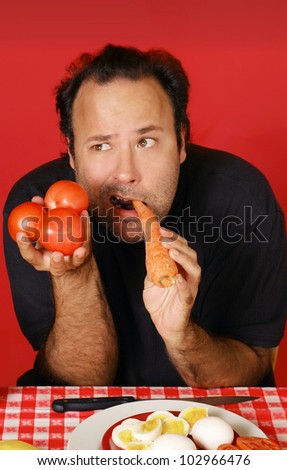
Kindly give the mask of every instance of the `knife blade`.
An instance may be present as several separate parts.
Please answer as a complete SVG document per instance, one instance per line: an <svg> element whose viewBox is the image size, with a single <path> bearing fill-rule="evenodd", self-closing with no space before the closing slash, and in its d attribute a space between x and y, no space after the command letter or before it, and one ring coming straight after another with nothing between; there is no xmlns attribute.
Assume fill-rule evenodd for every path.
<svg viewBox="0 0 287 470"><path fill-rule="evenodd" d="M117 396L113 397L98 397L76 398L71 398L55 399L52 403L52 408L55 412L80 411L102 410L113 406L142 400L136 398L132 396ZM238 403L257 399L260 397L243 395L241 396L213 396L181 398L165 398L168 400L181 400L211 405L222 405ZM151 398L150 401L160 399L165 400L162 398Z"/></svg>

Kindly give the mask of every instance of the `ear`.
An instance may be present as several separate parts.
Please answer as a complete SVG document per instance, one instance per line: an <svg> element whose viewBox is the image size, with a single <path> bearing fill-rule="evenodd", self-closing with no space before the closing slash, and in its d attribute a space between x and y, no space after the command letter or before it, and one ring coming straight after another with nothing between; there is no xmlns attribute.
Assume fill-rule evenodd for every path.
<svg viewBox="0 0 287 470"><path fill-rule="evenodd" d="M179 155L180 157L180 163L183 163L185 161L186 157L185 139L185 137L186 133L184 129L182 129L180 134L181 136L181 147Z"/></svg>
<svg viewBox="0 0 287 470"><path fill-rule="evenodd" d="M69 163L72 169L75 170L75 164L73 155L71 154L70 147L70 141L67 137L68 156L69 154Z"/></svg>

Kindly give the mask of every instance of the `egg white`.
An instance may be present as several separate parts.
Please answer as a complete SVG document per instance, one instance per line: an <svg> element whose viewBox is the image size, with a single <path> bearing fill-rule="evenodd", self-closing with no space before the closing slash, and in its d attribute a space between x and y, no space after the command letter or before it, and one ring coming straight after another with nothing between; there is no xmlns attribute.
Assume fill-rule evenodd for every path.
<svg viewBox="0 0 287 470"><path fill-rule="evenodd" d="M112 434L111 436L113 441L116 446L122 449L127 449L128 444L131 442L135 440L133 432L133 426L135 425L127 424L120 424L113 429Z"/></svg>
<svg viewBox="0 0 287 470"><path fill-rule="evenodd" d="M150 450L196 450L196 447L193 441L189 438L183 435L177 434L163 434L157 438L152 444Z"/></svg>
<svg viewBox="0 0 287 470"><path fill-rule="evenodd" d="M124 420L123 420L121 424L134 425L134 424L139 422L141 420L134 418L128 418Z"/></svg>
<svg viewBox="0 0 287 470"><path fill-rule="evenodd" d="M155 419L153 418L158 418L162 420L162 421L167 418L170 417L174 417L173 413L169 412L171 411L163 410L159 410L150 414L146 419L146 420Z"/></svg>
<svg viewBox="0 0 287 470"><path fill-rule="evenodd" d="M234 437L234 433L233 429L227 422L222 419L218 417L212 416L202 418L195 422L192 428L191 434L194 441L196 445L202 449L209 450L213 450L217 449L219 445L225 443L229 444L233 442Z"/></svg>
<svg viewBox="0 0 287 470"><path fill-rule="evenodd" d="M191 434L191 431L194 424L197 420L208 416L208 409L205 407L187 407L180 412L178 416L181 418L185 419L188 423L190 427L189 430L189 434Z"/></svg>

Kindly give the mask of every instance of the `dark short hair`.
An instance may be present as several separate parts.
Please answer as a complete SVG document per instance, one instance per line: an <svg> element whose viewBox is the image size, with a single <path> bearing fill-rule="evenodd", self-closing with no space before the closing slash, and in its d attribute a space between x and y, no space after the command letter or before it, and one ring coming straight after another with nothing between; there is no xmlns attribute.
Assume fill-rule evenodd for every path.
<svg viewBox="0 0 287 470"><path fill-rule="evenodd" d="M190 138L190 124L187 112L188 97L190 84L187 76L179 60L165 50L159 49L152 49L146 52L141 51L137 48L118 46L109 44L96 54L84 53L67 68L67 75L56 88L56 109L59 114L61 131L70 141L70 152L74 153L74 145L72 121L72 107L79 89L85 81L92 80L99 84L106 84L118 78L126 78L134 81L147 77L152 77L157 79L171 100L174 113L175 126L178 148L182 145L180 132L184 129L186 143Z"/></svg>

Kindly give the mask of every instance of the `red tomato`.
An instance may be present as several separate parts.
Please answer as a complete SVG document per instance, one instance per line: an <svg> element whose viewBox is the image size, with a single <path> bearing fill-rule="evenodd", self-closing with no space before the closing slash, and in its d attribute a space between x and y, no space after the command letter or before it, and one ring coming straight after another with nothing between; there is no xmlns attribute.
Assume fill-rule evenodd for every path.
<svg viewBox="0 0 287 470"><path fill-rule="evenodd" d="M21 231L25 232L29 241L33 242L38 240L40 235L40 231L42 223L42 206L36 203L32 202L26 202L19 205L13 209L9 216L8 221L8 229L10 234L14 241L16 241L16 236L17 232Z"/></svg>
<svg viewBox="0 0 287 470"><path fill-rule="evenodd" d="M51 185L46 194L44 200L44 205L49 209L53 209L59 207L63 208L65 207L69 207L73 209L80 214L82 210L88 209L88 196L85 190L77 183L72 181L66 180L61 180Z"/></svg>
<svg viewBox="0 0 287 470"><path fill-rule="evenodd" d="M237 445L231 444L222 444L218 446L217 450L239 450L239 447L235 446Z"/></svg>
<svg viewBox="0 0 287 470"><path fill-rule="evenodd" d="M50 251L57 251L62 253L65 255L71 255L78 247L82 246L85 236L85 228L83 220L73 209L67 208L55 208L55 209L43 211L43 224L39 241L43 247Z"/></svg>
<svg viewBox="0 0 287 470"><path fill-rule="evenodd" d="M240 450L246 449L251 450L281 450L280 446L279 445L276 441L269 439L265 438L244 436L239 436L236 440L236 444Z"/></svg>

